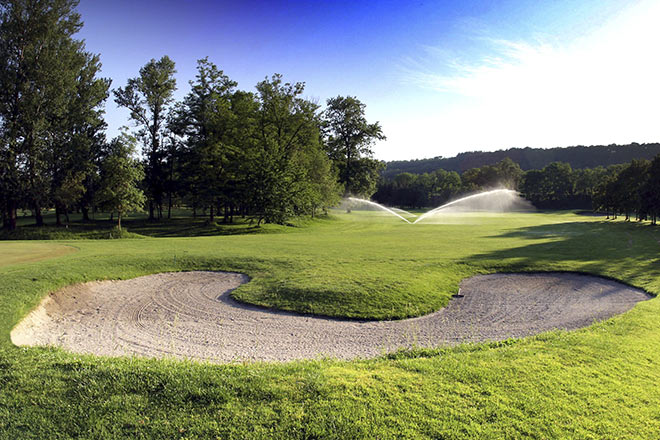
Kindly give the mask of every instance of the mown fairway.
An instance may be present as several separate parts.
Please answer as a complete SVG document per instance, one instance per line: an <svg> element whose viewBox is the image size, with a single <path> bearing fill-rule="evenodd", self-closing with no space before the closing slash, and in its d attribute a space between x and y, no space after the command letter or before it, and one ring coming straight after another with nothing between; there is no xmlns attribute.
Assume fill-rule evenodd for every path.
<svg viewBox="0 0 660 440"><path fill-rule="evenodd" d="M530 214L472 217L463 225L457 223L408 225L393 219L362 213L340 214L297 228L273 228L272 233L236 236L59 242L77 247L79 252L37 262L2 264L0 273L0 438L269 438L521 438L657 438L660 427L660 371L660 302L656 299L638 304L631 312L576 332L556 332L522 340L401 353L383 358L353 362L318 360L285 364L214 365L139 359L107 359L69 354L57 349L22 349L11 345L9 330L49 291L71 283L99 279L128 278L160 271L209 269L238 271L250 275L253 281L234 292L236 297L258 304L327 315L382 319L421 315L443 307L466 275L498 271L561 270L581 271L615 278L655 294L660 293L660 228L569 214Z"/></svg>
<svg viewBox="0 0 660 440"><path fill-rule="evenodd" d="M59 244L55 244L42 242L0 242L0 267L20 263L33 262L65 255L76 251L76 248Z"/></svg>

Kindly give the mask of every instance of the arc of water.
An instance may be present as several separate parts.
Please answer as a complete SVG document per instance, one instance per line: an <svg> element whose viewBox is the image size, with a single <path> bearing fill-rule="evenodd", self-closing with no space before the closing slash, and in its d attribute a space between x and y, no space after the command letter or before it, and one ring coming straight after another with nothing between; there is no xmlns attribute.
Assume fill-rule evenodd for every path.
<svg viewBox="0 0 660 440"><path fill-rule="evenodd" d="M391 208L393 211L407 215L412 217L416 217L419 216L408 211L398 208L392 207L394 208Z"/></svg>
<svg viewBox="0 0 660 440"><path fill-rule="evenodd" d="M390 209L386 207L375 202L373 202L369 200L356 198L354 197L348 197L348 200L365 203L369 204L385 211L401 219L407 223L412 225L412 222L411 222L402 216Z"/></svg>
<svg viewBox="0 0 660 440"><path fill-rule="evenodd" d="M415 220L412 224L415 224L421 221L425 218L434 214L443 209L464 201L471 199L483 197L497 193L515 193L517 192L512 190L506 189L497 189L488 191L464 197L448 203L441 206L433 209L423 214Z"/></svg>

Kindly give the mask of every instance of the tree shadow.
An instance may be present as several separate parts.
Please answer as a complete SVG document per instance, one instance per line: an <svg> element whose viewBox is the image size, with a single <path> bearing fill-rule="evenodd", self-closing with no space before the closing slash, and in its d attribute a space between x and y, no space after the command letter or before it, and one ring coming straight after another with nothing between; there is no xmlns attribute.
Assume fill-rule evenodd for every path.
<svg viewBox="0 0 660 440"><path fill-rule="evenodd" d="M464 259L465 263L481 266L490 271L553 271L582 272L611 278L646 290L654 294L660 293L660 228L652 226L648 223L618 221L598 221L572 222L538 225L513 229L506 232L488 237L494 239L508 239L517 244L522 240L524 244L475 254Z"/></svg>
<svg viewBox="0 0 660 440"><path fill-rule="evenodd" d="M120 236L136 237L134 235L150 237L194 237L228 235L238 235L275 232L270 228L259 227L245 219L240 219L234 223L226 224L215 222L209 222L207 218L181 217L151 221L145 218L128 218L121 221L124 233ZM53 216L45 216L46 225L41 228L26 222L14 231L0 231L0 239L4 240L11 239L25 240L36 239L94 239L117 238L116 222L108 219L94 219L87 221L76 219L68 224L61 226L55 226Z"/></svg>

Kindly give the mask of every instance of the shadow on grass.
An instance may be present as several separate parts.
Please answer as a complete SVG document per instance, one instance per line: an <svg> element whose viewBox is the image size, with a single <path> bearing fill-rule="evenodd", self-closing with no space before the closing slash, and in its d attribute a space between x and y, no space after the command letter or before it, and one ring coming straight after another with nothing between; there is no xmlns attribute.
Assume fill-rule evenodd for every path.
<svg viewBox="0 0 660 440"><path fill-rule="evenodd" d="M499 239L504 238L530 240L527 244L475 254L465 259L465 263L476 264L493 271L560 271L581 272L608 277L634 286L643 288L655 295L660 293L660 228L644 223L617 221L589 221L541 225L519 228L489 237Z"/></svg>
<svg viewBox="0 0 660 440"><path fill-rule="evenodd" d="M241 219L235 223L229 224L210 222L205 218L180 217L182 218L163 219L156 221L151 221L142 218L122 220L123 229L121 233L116 229L116 222L105 219L101 220L93 220L86 222L74 221L65 226L56 226L47 223L43 228L28 224L21 226L14 231L0 231L0 240L7 240L90 239L133 238L148 237L192 237L265 233L271 232L270 228L257 227L254 223Z"/></svg>

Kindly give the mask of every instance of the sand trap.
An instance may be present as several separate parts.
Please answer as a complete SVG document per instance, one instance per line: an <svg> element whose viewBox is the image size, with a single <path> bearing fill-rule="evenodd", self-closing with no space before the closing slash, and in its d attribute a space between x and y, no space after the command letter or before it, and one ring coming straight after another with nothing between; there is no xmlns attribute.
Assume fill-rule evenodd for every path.
<svg viewBox="0 0 660 440"><path fill-rule="evenodd" d="M152 275L125 281L109 281L70 286L50 295L12 331L11 338L15 345L57 345L72 351L102 355L130 355L203 359L219 362L238 360L275 360L280 361L327 356L345 359L374 356L412 345L430 347L472 341L497 340L530 335L553 329L577 329L626 311L650 296L640 290L606 279L576 274L559 273L537 274L497 274L472 277L461 282L462 298L452 299L447 307L435 313L414 319L382 322L339 320L264 309L235 302L228 293L249 279L244 274L209 272L184 272Z"/></svg>

